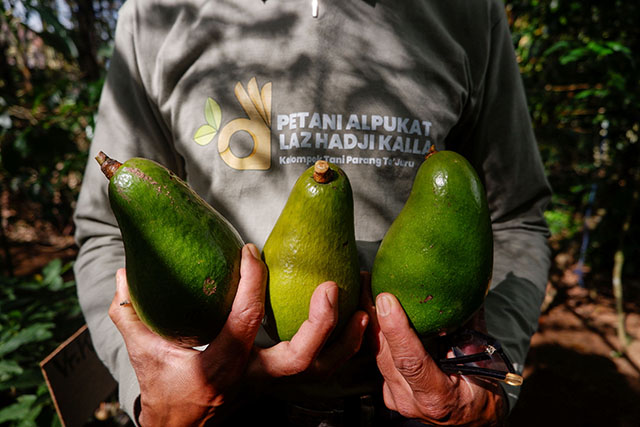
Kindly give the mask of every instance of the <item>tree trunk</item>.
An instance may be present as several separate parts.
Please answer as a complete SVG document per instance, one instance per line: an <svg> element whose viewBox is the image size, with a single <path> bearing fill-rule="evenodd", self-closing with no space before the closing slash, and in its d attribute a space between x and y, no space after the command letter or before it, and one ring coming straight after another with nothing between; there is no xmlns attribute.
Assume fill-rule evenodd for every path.
<svg viewBox="0 0 640 427"><path fill-rule="evenodd" d="M97 54L99 41L96 32L96 19L92 1L82 0L66 0L69 6L77 23L77 30L75 40L79 55L78 61L81 68L87 79L91 81L98 79L100 75L101 69L97 59Z"/></svg>
<svg viewBox="0 0 640 427"><path fill-rule="evenodd" d="M629 337L626 331L625 323L626 315L624 309L624 303L622 281L622 274L624 263L624 243L625 237L630 227L639 196L638 185L640 182L640 176L636 173L634 183L636 190L633 190L632 197L626 217L622 227L617 251L614 256L614 265L612 275L612 286L616 305L617 319L617 335L620 342L620 349L621 353L626 354L628 343L629 345Z"/></svg>

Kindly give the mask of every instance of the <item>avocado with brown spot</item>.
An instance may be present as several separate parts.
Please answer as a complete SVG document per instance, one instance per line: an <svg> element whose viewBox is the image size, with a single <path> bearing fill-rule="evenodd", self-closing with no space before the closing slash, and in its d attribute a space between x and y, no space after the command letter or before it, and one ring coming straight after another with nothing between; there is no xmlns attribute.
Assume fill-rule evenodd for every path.
<svg viewBox="0 0 640 427"><path fill-rule="evenodd" d="M212 342L226 321L238 287L241 252L243 241L233 226L189 187L185 182L163 166L149 159L133 158L121 163L109 158L102 151L96 158L109 181L108 190L110 204L121 232L124 245L127 276L132 304L141 320L153 331L167 339L184 346L195 346Z"/></svg>
<svg viewBox="0 0 640 427"><path fill-rule="evenodd" d="M360 291L360 277L358 255L355 240L352 190L346 174L338 166L319 160L298 178L278 219L263 248L263 257L268 268L267 307L267 331L275 340L290 340L308 316L310 299L317 286L326 281L335 281L339 288L338 300L339 312L338 324L333 336L340 331L357 308Z"/></svg>
<svg viewBox="0 0 640 427"><path fill-rule="evenodd" d="M491 279L493 259L493 238L490 216L484 188L476 172L466 159L454 151L437 151L433 150L419 168L409 197L403 208L386 233L374 261L372 272L372 292L374 297L383 292L392 293L398 298L418 334L422 336L454 330L467 321L482 305Z"/></svg>

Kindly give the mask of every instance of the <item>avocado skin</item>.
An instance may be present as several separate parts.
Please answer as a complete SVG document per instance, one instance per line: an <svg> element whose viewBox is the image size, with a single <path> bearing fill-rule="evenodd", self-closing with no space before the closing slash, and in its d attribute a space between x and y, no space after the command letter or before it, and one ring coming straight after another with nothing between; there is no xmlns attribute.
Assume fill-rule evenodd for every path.
<svg viewBox="0 0 640 427"><path fill-rule="evenodd" d="M490 217L484 189L475 171L465 158L452 151L437 151L427 157L418 170L409 198L387 232L376 255L372 271L372 292L374 297L383 292L392 293L398 298L417 333L422 336L454 330L466 322L482 305L491 280L493 259L493 238Z"/></svg>
<svg viewBox="0 0 640 427"><path fill-rule="evenodd" d="M310 299L317 286L326 281L335 281L339 288L338 305L339 314L338 323L330 339L334 337L344 326L358 306L360 290L360 276L358 256L355 240L352 190L346 174L334 164L328 164L334 177L330 183L320 184L313 179L314 167L307 169L297 180L282 211L263 248L263 257L269 273L267 291L266 330L274 340L289 341L308 317Z"/></svg>
<svg viewBox="0 0 640 427"><path fill-rule="evenodd" d="M182 180L162 165L144 158L132 158L124 163L109 181L109 200L121 231L124 244L127 276L132 303L140 319L157 334L182 346L195 346L209 343L220 331L228 316L238 286L241 251L244 242L232 225L200 197Z"/></svg>

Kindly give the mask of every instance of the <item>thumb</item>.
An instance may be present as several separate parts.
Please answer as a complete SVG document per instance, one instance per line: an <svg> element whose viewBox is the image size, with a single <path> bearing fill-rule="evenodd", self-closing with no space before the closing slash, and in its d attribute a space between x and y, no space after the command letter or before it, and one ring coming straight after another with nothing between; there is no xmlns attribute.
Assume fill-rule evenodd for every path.
<svg viewBox="0 0 640 427"><path fill-rule="evenodd" d="M243 247L240 268L240 279L231 311L224 326L218 335L204 353L208 360L217 363L228 360L244 364L254 341L264 315L264 308L267 273L266 267L260 258L260 253L254 244L247 244Z"/></svg>
<svg viewBox="0 0 640 427"><path fill-rule="evenodd" d="M415 394L422 392L447 390L448 385L448 377L442 373L425 349L421 341L412 328L406 315L399 301L392 295L388 293L381 293L376 299L376 311L380 329L386 341L390 355L396 370L402 375Z"/></svg>
<svg viewBox="0 0 640 427"><path fill-rule="evenodd" d="M154 333L145 326L138 316L131 302L126 275L126 270L122 268L116 271L116 292L109 308L109 316L123 337L127 346L130 351L134 350L137 346L142 345L150 339L156 339L157 337Z"/></svg>

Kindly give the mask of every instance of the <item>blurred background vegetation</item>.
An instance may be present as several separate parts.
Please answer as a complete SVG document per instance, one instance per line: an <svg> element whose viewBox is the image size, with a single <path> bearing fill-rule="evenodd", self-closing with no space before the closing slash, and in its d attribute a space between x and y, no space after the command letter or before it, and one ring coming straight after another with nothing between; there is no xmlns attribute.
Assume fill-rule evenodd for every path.
<svg viewBox="0 0 640 427"><path fill-rule="evenodd" d="M84 323L78 306L70 267L75 253L72 216L94 127L97 104L111 53L117 13L123 0L0 0L0 261L0 425L59 425L58 421L37 363ZM640 177L640 81L638 70L640 55L640 4L632 1L606 0L522 0L504 2L543 160L555 193L546 215L552 234L551 240L556 270L570 270L591 294L637 295L640 262L640 222L638 204Z"/></svg>

